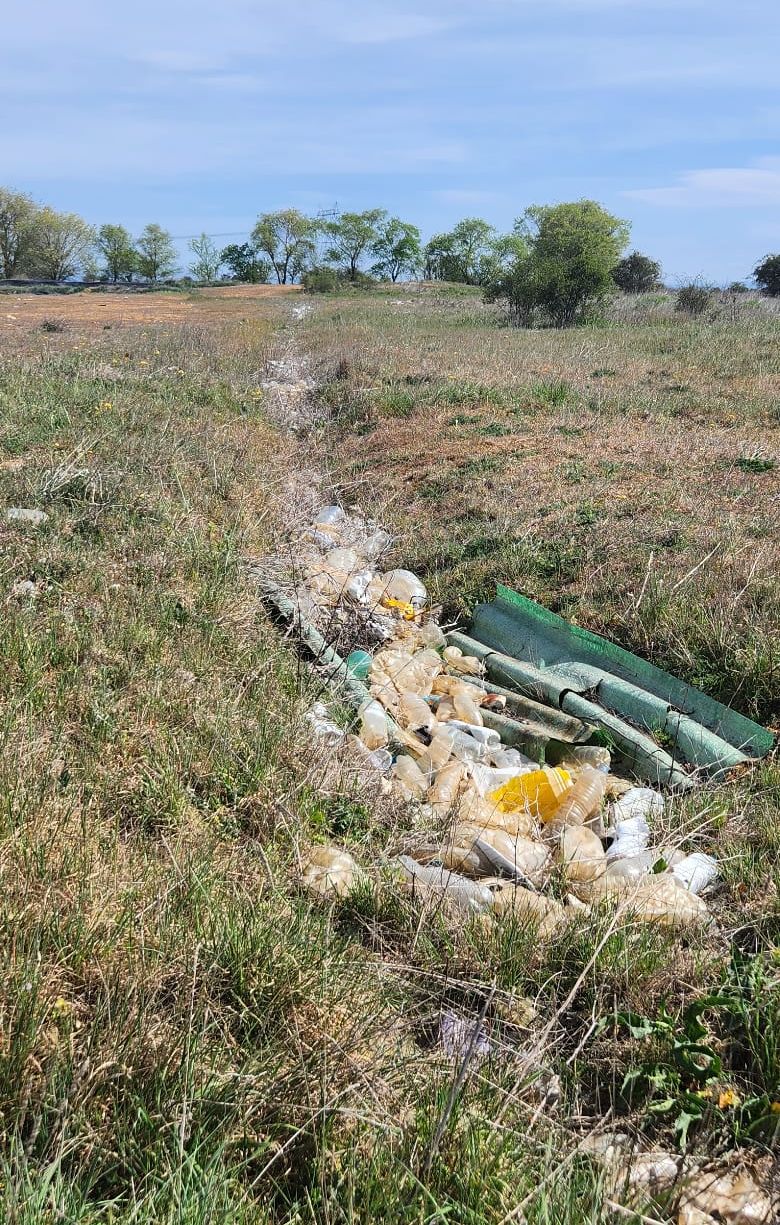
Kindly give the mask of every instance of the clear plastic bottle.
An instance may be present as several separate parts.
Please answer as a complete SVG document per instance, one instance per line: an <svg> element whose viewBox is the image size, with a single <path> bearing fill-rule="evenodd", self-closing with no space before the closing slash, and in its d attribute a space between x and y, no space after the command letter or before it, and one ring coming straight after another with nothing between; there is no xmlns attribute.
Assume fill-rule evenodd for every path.
<svg viewBox="0 0 780 1225"><path fill-rule="evenodd" d="M443 652L443 657L448 666L452 667L455 671L464 674L481 676L484 671L484 666L478 658L471 656L465 656L461 650L454 646L447 646Z"/></svg>
<svg viewBox="0 0 780 1225"><path fill-rule="evenodd" d="M463 762L476 763L484 760L486 753L486 747L469 734L456 727L451 729L452 742L452 754L459 760Z"/></svg>
<svg viewBox="0 0 780 1225"><path fill-rule="evenodd" d="M671 869L671 875L691 893L698 895L718 877L718 865L716 860L711 856L698 852L694 852L681 860Z"/></svg>
<svg viewBox="0 0 780 1225"><path fill-rule="evenodd" d="M388 598L410 605L416 609L423 609L427 600L427 591L424 585L418 577L410 571L402 569L395 569L388 572L383 576L384 588L384 595Z"/></svg>
<svg viewBox="0 0 780 1225"><path fill-rule="evenodd" d="M584 766L573 786L562 798L554 810L548 816L542 815L542 819L546 821L551 832L556 833L568 825L584 825L599 811L605 792L607 781L607 774L600 769L596 769L590 766Z"/></svg>
<svg viewBox="0 0 780 1225"><path fill-rule="evenodd" d="M384 707L374 698L360 705L359 712L361 719L361 725L359 737L368 749L383 748L388 742L387 719Z"/></svg>
<svg viewBox="0 0 780 1225"><path fill-rule="evenodd" d="M581 766L588 765L598 769L609 771L611 764L611 753L606 747L595 745L582 745L573 747L571 751L571 757L573 761Z"/></svg>
<svg viewBox="0 0 780 1225"><path fill-rule="evenodd" d="M436 778L429 792L429 800L432 806L447 811L454 805L465 776L465 767L461 761L453 760L448 763L437 773Z"/></svg>
<svg viewBox="0 0 780 1225"><path fill-rule="evenodd" d="M614 837L607 851L607 859L612 860L632 857L640 854L646 850L650 842L650 828L644 816L639 815L620 820L613 828Z"/></svg>
<svg viewBox="0 0 780 1225"><path fill-rule="evenodd" d="M446 725L435 725L431 742L425 750L419 755L419 764L422 771L427 774L435 774L448 762L452 755L452 734Z"/></svg>
<svg viewBox="0 0 780 1225"><path fill-rule="evenodd" d="M393 777L398 780L412 798L421 798L428 789L427 779L410 755L400 755L396 760L393 766Z"/></svg>
<svg viewBox="0 0 780 1225"><path fill-rule="evenodd" d="M645 821L649 818L660 817L664 810L664 799L660 792L648 787L632 787L612 803L611 810L612 823L616 826L621 822L634 818L641 818Z"/></svg>
<svg viewBox="0 0 780 1225"><path fill-rule="evenodd" d="M434 720L433 713L423 698L415 693L404 691L401 695L398 707L398 721L402 727L415 730L422 728L428 730L433 726Z"/></svg>
<svg viewBox="0 0 780 1225"><path fill-rule="evenodd" d="M562 829L557 853L568 883L593 880L605 871L607 860L600 840L586 825L567 825Z"/></svg>
<svg viewBox="0 0 780 1225"><path fill-rule="evenodd" d="M458 719L449 719L449 726L460 730L469 735L474 739L485 746L486 752L499 747L501 743L499 733L494 730L464 722Z"/></svg>
<svg viewBox="0 0 780 1225"><path fill-rule="evenodd" d="M453 694L453 702L456 716L460 720L465 723L474 725L478 727L483 727L483 719L478 707L466 691L464 692L465 686Z"/></svg>
<svg viewBox="0 0 780 1225"><path fill-rule="evenodd" d="M654 851L644 850L629 856L607 860L607 875L611 878L619 878L630 881L640 880L651 872L659 857Z"/></svg>
<svg viewBox="0 0 780 1225"><path fill-rule="evenodd" d="M428 621L420 628L421 639L425 647L438 650L442 649L446 644L446 638L443 632L437 623L433 621Z"/></svg>

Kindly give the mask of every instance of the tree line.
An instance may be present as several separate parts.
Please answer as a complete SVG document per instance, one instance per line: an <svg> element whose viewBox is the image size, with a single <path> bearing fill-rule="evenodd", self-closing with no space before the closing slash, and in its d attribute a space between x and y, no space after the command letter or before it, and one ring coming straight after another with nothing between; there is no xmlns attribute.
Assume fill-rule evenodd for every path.
<svg viewBox="0 0 780 1225"><path fill-rule="evenodd" d="M311 290L328 291L344 283L363 284L372 277L393 282L421 277L482 287L488 300L503 301L518 323L547 322L563 327L583 320L616 288L638 294L661 287L661 264L637 250L626 254L631 226L591 199L527 208L509 233L502 233L483 218L465 218L447 232L435 234L424 245L418 227L379 208L320 218L289 208L261 214L246 241L219 249L206 232L189 241L191 278L199 282L213 282L225 275L242 282L291 284L301 281ZM76 277L115 284L141 281L154 285L175 275L178 257L172 235L152 222L135 239L122 224L90 225L77 214L58 212L25 194L0 188L0 279L32 277L58 281ZM752 272L757 285L766 294L780 295L780 255L768 255ZM745 290L743 282L730 288Z"/></svg>

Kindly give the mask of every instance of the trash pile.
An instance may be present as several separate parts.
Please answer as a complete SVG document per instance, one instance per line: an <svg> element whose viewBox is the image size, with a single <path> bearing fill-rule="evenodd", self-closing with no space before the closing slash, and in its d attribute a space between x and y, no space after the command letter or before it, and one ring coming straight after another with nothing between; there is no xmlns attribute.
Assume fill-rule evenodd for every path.
<svg viewBox="0 0 780 1225"><path fill-rule="evenodd" d="M353 650L346 662L359 719L357 735L349 739L369 765L387 778L395 795L416 805L426 834L388 864L414 896L466 913L512 914L535 921L542 936L549 937L573 914L611 899L639 920L667 926L695 925L710 921L707 905L700 895L717 877L716 861L701 853L686 855L669 845L653 845L651 824L663 814L664 798L655 788L634 786L612 774L609 750L594 744L572 745L556 766L541 764L505 742L490 722L507 706L506 692L492 693L480 661L450 644L430 607L424 584L409 570L377 570L377 561L390 543L386 532L334 505L319 510L301 545L297 560L303 571L295 592L296 616L301 626L318 624L343 640L344 628L359 626L364 649ZM363 873L352 857L339 848L319 846L304 867L304 883L321 893L345 894ZM308 716L314 731L334 744L345 735L318 705ZM564 880L563 902L546 891L554 874Z"/></svg>

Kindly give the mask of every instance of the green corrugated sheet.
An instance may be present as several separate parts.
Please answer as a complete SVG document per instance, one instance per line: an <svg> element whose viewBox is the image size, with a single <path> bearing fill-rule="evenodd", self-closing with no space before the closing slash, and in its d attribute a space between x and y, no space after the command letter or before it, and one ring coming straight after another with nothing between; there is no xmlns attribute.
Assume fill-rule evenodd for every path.
<svg viewBox="0 0 780 1225"><path fill-rule="evenodd" d="M769 731L691 686L603 638L566 620L500 584L495 602L477 607L469 636L497 653L531 663L537 670L548 700L580 717L591 718L590 700L623 717L631 725L661 734L665 744L672 744L672 757L716 775L748 759L763 757L772 747L775 739Z"/></svg>

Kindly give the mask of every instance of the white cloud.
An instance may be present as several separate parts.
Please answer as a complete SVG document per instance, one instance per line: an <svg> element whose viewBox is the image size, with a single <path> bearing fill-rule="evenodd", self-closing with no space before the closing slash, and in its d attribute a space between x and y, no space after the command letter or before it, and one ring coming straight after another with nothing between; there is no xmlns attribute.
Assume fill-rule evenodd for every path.
<svg viewBox="0 0 780 1225"><path fill-rule="evenodd" d="M764 157L747 167L729 167L694 170L683 173L675 185L629 190L623 193L633 199L652 204L675 207L722 207L769 206L780 205L780 157Z"/></svg>

